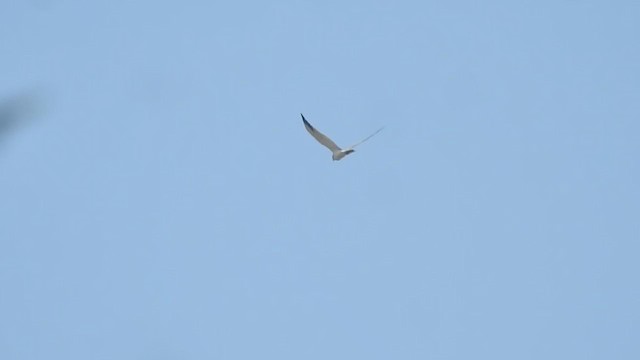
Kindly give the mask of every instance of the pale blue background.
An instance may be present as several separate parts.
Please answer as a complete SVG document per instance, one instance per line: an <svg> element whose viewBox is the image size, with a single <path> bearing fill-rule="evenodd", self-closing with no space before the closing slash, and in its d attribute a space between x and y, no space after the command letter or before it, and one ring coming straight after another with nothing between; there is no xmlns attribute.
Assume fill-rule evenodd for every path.
<svg viewBox="0 0 640 360"><path fill-rule="evenodd" d="M640 4L636 1L149 1L4 0L0 2L0 100L5 108L20 102L0 134L0 359L640 359ZM305 132L298 113L345 146L386 124L386 129L339 163Z"/></svg>

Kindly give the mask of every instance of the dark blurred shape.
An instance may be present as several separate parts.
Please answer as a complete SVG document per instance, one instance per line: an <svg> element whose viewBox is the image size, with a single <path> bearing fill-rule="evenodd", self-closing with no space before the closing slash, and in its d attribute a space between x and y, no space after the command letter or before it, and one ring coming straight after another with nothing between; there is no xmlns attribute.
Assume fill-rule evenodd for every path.
<svg viewBox="0 0 640 360"><path fill-rule="evenodd" d="M17 130L32 122L40 112L41 108L41 103L40 96L34 92L29 92L2 99L0 99L0 144L16 130Z"/></svg>

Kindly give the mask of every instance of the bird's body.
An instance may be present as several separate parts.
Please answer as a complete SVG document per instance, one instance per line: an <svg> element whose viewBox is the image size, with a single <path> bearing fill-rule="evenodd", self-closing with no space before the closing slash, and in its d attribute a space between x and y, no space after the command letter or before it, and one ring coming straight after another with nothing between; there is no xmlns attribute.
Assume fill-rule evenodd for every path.
<svg viewBox="0 0 640 360"><path fill-rule="evenodd" d="M336 161L340 160L346 156L356 151L352 149L347 149L345 150L341 150L333 151L332 154L332 159Z"/></svg>
<svg viewBox="0 0 640 360"><path fill-rule="evenodd" d="M364 142L376 134L384 128L381 128L363 140L353 145L346 149L343 149L338 146L329 138L325 135L320 132L316 129L305 119L304 115L301 114L304 125L306 129L316 140L329 149L332 153L332 158L334 161L338 161L351 153L355 152L354 147Z"/></svg>

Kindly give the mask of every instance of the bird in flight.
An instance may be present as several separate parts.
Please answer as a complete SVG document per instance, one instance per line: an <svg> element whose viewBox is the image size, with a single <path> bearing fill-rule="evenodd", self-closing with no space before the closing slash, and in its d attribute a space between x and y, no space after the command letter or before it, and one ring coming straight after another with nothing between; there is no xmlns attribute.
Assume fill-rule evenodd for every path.
<svg viewBox="0 0 640 360"><path fill-rule="evenodd" d="M320 143L329 149L332 153L332 159L336 161L340 160L346 156L354 152L354 148L359 145L366 141L381 131L385 127L382 127L364 139L357 143L345 149L342 149L338 146L329 138L316 129L305 119L304 115L301 114L304 125L307 131Z"/></svg>

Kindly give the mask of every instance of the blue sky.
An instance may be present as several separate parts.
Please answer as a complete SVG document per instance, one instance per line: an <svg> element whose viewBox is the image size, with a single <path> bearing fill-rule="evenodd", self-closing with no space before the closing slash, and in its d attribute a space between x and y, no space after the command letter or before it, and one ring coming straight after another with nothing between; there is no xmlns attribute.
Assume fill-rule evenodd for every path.
<svg viewBox="0 0 640 360"><path fill-rule="evenodd" d="M640 357L640 164L640 3L632 1L292 1L31 1L0 1L0 116L0 232L0 359L636 359ZM306 133L299 118L302 111L311 123L345 146L385 125L386 129L339 163Z"/></svg>

